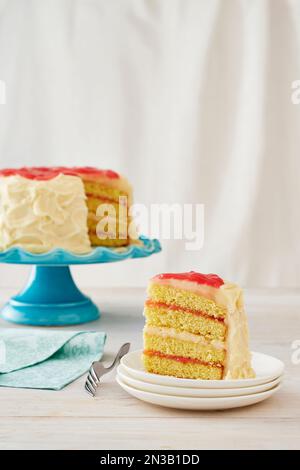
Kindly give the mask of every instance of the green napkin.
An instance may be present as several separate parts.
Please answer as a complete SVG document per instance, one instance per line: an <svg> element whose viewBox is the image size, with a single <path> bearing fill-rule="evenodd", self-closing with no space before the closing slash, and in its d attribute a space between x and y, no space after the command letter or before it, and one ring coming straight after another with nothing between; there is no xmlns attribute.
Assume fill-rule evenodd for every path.
<svg viewBox="0 0 300 470"><path fill-rule="evenodd" d="M107 334L102 332L80 331L42 330L38 329L0 329L0 386L59 390L85 373L93 361L101 359Z"/></svg>

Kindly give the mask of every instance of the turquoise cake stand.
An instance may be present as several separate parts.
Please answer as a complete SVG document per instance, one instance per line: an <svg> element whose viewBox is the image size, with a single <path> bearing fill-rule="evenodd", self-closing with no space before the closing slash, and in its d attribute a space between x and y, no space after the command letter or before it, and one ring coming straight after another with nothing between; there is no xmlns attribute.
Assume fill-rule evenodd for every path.
<svg viewBox="0 0 300 470"><path fill-rule="evenodd" d="M14 323L39 326L58 326L85 323L95 320L100 316L99 310L89 297L85 296L78 288L73 280L69 266L115 262L133 258L143 258L159 252L161 248L159 241L149 239L145 237L140 237L141 243L122 248L114 248L98 247L93 249L88 255L76 255L61 249L56 249L44 254L33 254L16 247L0 253L0 262L15 264L33 265L30 277L24 289L18 294L14 296L7 302L2 311L3 318Z"/></svg>

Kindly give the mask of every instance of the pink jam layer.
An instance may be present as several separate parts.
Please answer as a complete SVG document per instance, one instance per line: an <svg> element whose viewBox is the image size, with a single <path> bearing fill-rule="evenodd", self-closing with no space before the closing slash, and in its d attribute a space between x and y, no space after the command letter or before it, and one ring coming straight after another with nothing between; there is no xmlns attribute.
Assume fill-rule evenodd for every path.
<svg viewBox="0 0 300 470"><path fill-rule="evenodd" d="M91 193L86 192L86 197L96 199L104 203L112 204L114 203L118 204L118 199L115 199L107 197L95 195Z"/></svg>
<svg viewBox="0 0 300 470"><path fill-rule="evenodd" d="M148 299L145 303L146 306L150 306L161 308L168 310L177 311L182 311L196 316L200 316L208 319L213 321L217 321L221 323L225 323L225 319L221 317L222 318L215 317L211 315L206 314L206 313L201 311L178 306L173 304L172 305L166 304L168 303L155 301Z"/></svg>
<svg viewBox="0 0 300 470"><path fill-rule="evenodd" d="M218 275L214 274L203 274L192 271L184 273L165 273L157 275L153 279L167 280L170 279L186 281L192 282L196 283L200 285L207 285L213 287L218 288L224 284L224 281Z"/></svg>
<svg viewBox="0 0 300 470"><path fill-rule="evenodd" d="M28 179L39 180L49 180L54 178L60 174L76 176L89 179L90 178L94 179L101 178L118 179L120 178L119 174L111 170L102 170L92 167L60 167L25 167L17 169L11 168L0 170L0 176L5 176L3 177L18 175Z"/></svg>
<svg viewBox="0 0 300 470"><path fill-rule="evenodd" d="M163 353L159 351L148 350L144 350L143 353L148 356L154 356L164 359L162 358L167 359L174 360L181 363L184 363L199 364L212 367L223 368L222 364L209 362L206 362L198 359L179 356L168 354Z"/></svg>

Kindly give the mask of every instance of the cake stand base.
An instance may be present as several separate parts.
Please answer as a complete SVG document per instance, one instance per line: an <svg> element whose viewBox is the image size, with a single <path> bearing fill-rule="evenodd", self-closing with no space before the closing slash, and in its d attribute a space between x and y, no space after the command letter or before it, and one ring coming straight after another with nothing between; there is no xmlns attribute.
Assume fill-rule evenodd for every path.
<svg viewBox="0 0 300 470"><path fill-rule="evenodd" d="M70 271L69 266L33 266L31 274L28 283L20 293L9 300L2 311L3 318L14 323L39 326L57 326L77 324L88 322L98 319L100 315L99 311L96 305L92 302L90 298L81 293L75 284Z"/></svg>

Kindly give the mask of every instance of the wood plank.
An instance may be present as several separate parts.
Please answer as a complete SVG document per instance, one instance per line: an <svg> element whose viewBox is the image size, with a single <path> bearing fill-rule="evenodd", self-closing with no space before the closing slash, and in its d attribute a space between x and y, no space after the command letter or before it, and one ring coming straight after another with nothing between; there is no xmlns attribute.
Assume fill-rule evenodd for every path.
<svg viewBox="0 0 300 470"><path fill-rule="evenodd" d="M12 389L1 389L1 403L0 411L2 417L43 417L47 416L70 417L113 417L118 416L123 418L134 417L182 417L194 415L201 419L205 418L209 419L214 412L201 412L169 409L148 404L135 399L122 390L113 380L104 383L95 399L88 396L83 388L83 378L62 391L55 392L51 391ZM254 406L224 411L224 419L231 418L270 418L274 416L274 410L276 410L276 417L284 419L291 417L300 421L300 379L296 380L286 379L283 388L274 396L267 400Z"/></svg>
<svg viewBox="0 0 300 470"><path fill-rule="evenodd" d="M148 418L145 422L144 418L83 418L79 420L72 418L5 418L1 420L0 435L0 442L1 448L10 449L112 449L214 449L296 449L299 445L299 422L295 420L283 421L274 417L267 419L239 419L235 421L225 420L222 412L205 420L198 416L183 419L173 418Z"/></svg>

